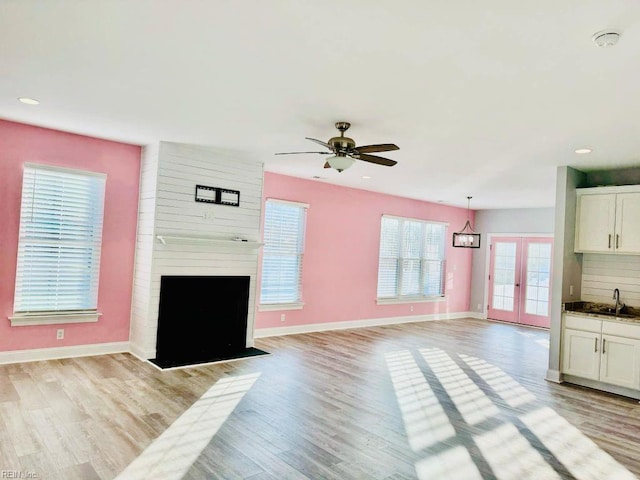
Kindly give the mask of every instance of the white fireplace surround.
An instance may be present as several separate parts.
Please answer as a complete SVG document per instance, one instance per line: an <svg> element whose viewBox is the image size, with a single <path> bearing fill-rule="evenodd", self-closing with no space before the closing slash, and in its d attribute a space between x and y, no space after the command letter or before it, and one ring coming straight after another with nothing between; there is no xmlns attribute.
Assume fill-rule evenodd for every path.
<svg viewBox="0 0 640 480"><path fill-rule="evenodd" d="M144 359L155 358L161 275L223 276L250 276L249 312L247 320L247 347L253 347L258 261L260 242L260 223L262 203L263 167L261 162L209 147L162 142L144 148L142 161L136 256L130 338L132 352ZM239 207L196 202L194 198L196 184L241 191Z"/></svg>

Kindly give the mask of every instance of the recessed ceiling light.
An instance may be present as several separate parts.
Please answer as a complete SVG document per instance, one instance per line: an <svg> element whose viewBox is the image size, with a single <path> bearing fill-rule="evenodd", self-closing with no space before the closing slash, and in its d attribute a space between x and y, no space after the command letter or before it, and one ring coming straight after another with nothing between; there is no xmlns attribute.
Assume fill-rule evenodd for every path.
<svg viewBox="0 0 640 480"><path fill-rule="evenodd" d="M373 177L369 176L365 176L367 175L360 177L363 179L370 179Z"/></svg>
<svg viewBox="0 0 640 480"><path fill-rule="evenodd" d="M23 103L29 105L39 105L40 103L38 100L27 97L19 97L18 100Z"/></svg>
<svg viewBox="0 0 640 480"><path fill-rule="evenodd" d="M592 152L592 149L588 148L579 148L575 150L576 155L577 154L588 154Z"/></svg>

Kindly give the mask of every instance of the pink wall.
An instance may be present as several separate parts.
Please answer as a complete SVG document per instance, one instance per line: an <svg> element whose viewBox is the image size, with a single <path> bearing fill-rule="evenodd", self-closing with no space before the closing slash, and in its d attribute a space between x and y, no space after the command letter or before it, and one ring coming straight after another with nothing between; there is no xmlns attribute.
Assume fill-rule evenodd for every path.
<svg viewBox="0 0 640 480"><path fill-rule="evenodd" d="M378 258L381 215L387 214L449 223L448 234L463 227L467 218L467 210L448 206L302 179L266 172L264 184L264 197L309 203L303 266L303 301L305 305L302 310L256 312L256 328L264 328L414 315L437 314L469 311L472 250L453 248L448 240L446 254L447 265L446 301L387 305L376 305ZM281 322L280 317L283 312L286 316L285 322Z"/></svg>
<svg viewBox="0 0 640 480"><path fill-rule="evenodd" d="M0 236L0 351L4 351L124 341L128 341L133 277L141 151L140 147L46 129L0 120L0 217L3 221ZM103 235L98 300L98 309L103 315L97 323L12 327L7 317L13 313L14 286L16 270L23 164L27 162L59 166L103 173L107 173ZM65 339L56 341L56 328L65 328Z"/></svg>

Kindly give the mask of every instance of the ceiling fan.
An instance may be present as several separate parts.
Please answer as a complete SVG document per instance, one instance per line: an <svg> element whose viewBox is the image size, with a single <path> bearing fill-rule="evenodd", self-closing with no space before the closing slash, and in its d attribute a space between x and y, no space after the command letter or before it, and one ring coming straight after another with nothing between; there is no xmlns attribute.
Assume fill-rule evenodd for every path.
<svg viewBox="0 0 640 480"><path fill-rule="evenodd" d="M324 168L333 168L340 172L350 167L357 160L362 160L368 162L386 166L391 166L396 165L397 161L375 155L370 155L370 153L398 150L398 146L394 144L384 144L356 146L354 139L344 136L344 132L352 125L348 122L338 122L334 125L340 132L340 136L333 137L326 142L314 138L304 137L329 149L329 152L287 152L275 153L278 155L316 153L326 155L335 155L327 159Z"/></svg>

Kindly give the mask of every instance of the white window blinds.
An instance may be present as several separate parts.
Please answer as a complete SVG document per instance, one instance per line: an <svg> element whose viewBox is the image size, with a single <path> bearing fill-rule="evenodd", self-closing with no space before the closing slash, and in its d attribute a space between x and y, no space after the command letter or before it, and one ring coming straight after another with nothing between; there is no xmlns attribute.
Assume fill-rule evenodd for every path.
<svg viewBox="0 0 640 480"><path fill-rule="evenodd" d="M265 206L264 235L264 242L262 262L262 274L260 298L260 304L267 305L301 303L301 276L304 245L304 236L306 212L306 205L267 199Z"/></svg>
<svg viewBox="0 0 640 480"><path fill-rule="evenodd" d="M445 248L446 225L437 223L387 216L383 216L381 222L380 251L379 260L377 298L425 297L444 296Z"/></svg>
<svg viewBox="0 0 640 480"><path fill-rule="evenodd" d="M96 309L104 206L105 175L86 173L25 164L23 181L17 269L15 290L14 313L39 312L58 312Z"/></svg>

